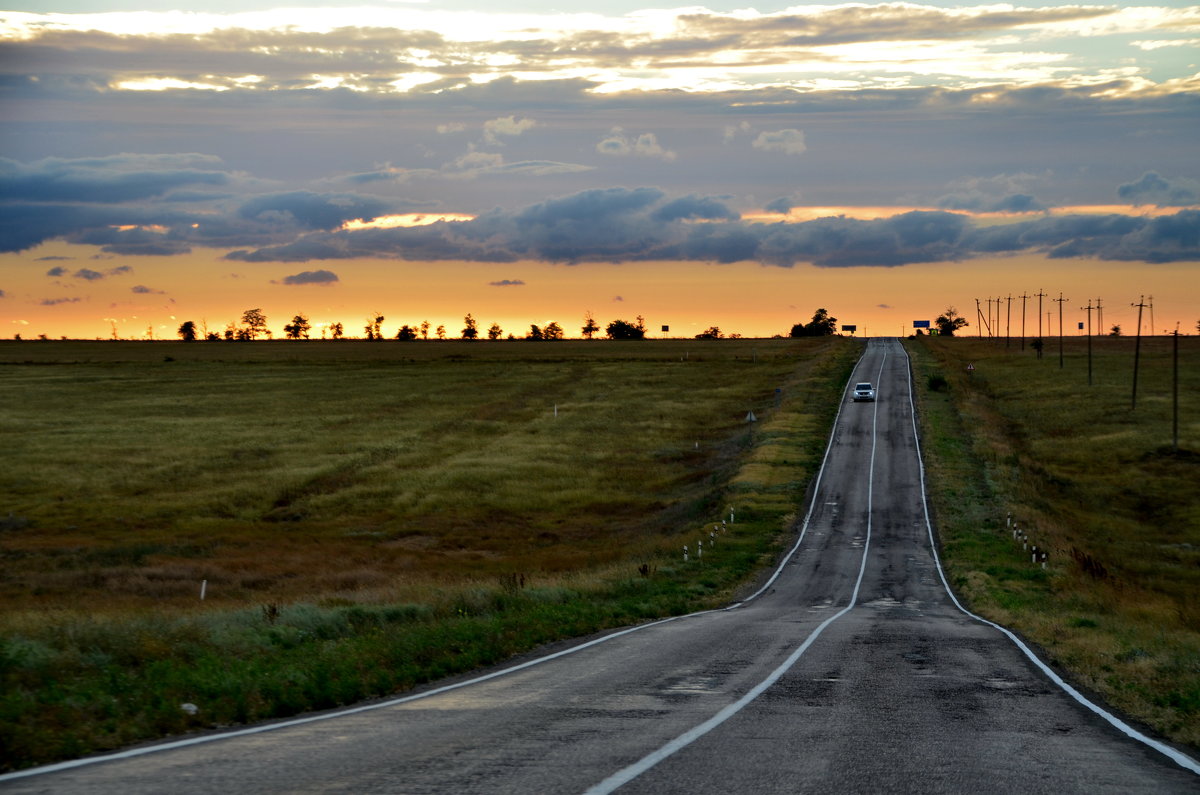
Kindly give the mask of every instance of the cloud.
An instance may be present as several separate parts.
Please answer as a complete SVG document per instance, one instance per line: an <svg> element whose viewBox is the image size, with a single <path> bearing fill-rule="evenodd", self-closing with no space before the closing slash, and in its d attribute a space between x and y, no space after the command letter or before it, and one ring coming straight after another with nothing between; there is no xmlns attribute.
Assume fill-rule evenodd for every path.
<svg viewBox="0 0 1200 795"><path fill-rule="evenodd" d="M72 298L43 299L39 304L43 306L54 306L62 304L77 303L83 300L77 296Z"/></svg>
<svg viewBox="0 0 1200 795"><path fill-rule="evenodd" d="M605 93L658 86L687 90L711 82L726 90L750 89L760 80L777 86L802 87L816 75L833 74L853 80L927 74L945 75L960 84L977 84L984 79L1032 82L1063 71L1058 56L1068 40L1118 34L1158 34L1146 41L1170 40L1195 29L1191 8L1074 6L1021 9L1002 5L950 8L913 3L795 6L776 12L716 12L689 6L668 12L612 17L600 12L545 15L448 11L433 4L401 4L372 9L369 25L309 23L269 31L236 15L200 14L186 23L165 14L144 11L139 18L149 31L126 35L120 15L88 15L77 22L58 16L25 14L9 19L8 61L44 78L61 76L75 84L102 87L106 95L165 88L160 93L266 96L287 92L307 97L316 92L422 98L432 95L475 96L493 82L535 75L563 83L580 74L597 75L596 86Z"/></svg>
<svg viewBox="0 0 1200 795"><path fill-rule="evenodd" d="M1019 213L1042 212L1050 208L1028 192L1033 185L1053 184L1052 174L1039 175L1024 173L1012 174L1001 174L990 177L975 177L958 181L952 186L953 191L936 199L936 206L945 209L992 213Z"/></svg>
<svg viewBox="0 0 1200 795"><path fill-rule="evenodd" d="M739 215L717 199L710 197L701 197L692 195L667 202L655 209L651 215L654 220L663 221L672 221L690 219L713 220L731 220L739 218Z"/></svg>
<svg viewBox="0 0 1200 795"><path fill-rule="evenodd" d="M769 212L784 214L789 213L795 202L789 197L780 197L766 204L763 209Z"/></svg>
<svg viewBox="0 0 1200 795"><path fill-rule="evenodd" d="M513 116L508 116L487 121L483 124L484 140L491 144L501 144L500 136L513 137L520 135L536 126L536 120L525 118L518 120Z"/></svg>
<svg viewBox="0 0 1200 795"><path fill-rule="evenodd" d="M617 295L612 298L612 302L619 303L624 302L625 299L621 295Z"/></svg>
<svg viewBox="0 0 1200 795"><path fill-rule="evenodd" d="M7 296L4 290L0 288L0 298L6 298Z"/></svg>
<svg viewBox="0 0 1200 795"><path fill-rule="evenodd" d="M462 123L453 122L451 123L439 124L436 128L437 133L443 135L461 132L466 130L466 125Z"/></svg>
<svg viewBox="0 0 1200 795"><path fill-rule="evenodd" d="M505 279L497 281L489 282L489 286L500 287L525 286L525 282L522 280L516 280Z"/></svg>
<svg viewBox="0 0 1200 795"><path fill-rule="evenodd" d="M329 285L339 281L339 277L333 272L326 270L317 270L313 271L305 271L292 275L285 276L281 282L284 285L306 285L310 284L325 285Z"/></svg>
<svg viewBox="0 0 1200 795"><path fill-rule="evenodd" d="M83 279L87 281L95 281L103 279L105 276L104 274L87 268L81 268L72 274L73 277Z"/></svg>
<svg viewBox="0 0 1200 795"><path fill-rule="evenodd" d="M74 259L73 257L59 256L46 256L37 258L33 261L68 261Z"/></svg>
<svg viewBox="0 0 1200 795"><path fill-rule="evenodd" d="M131 288L131 292L138 294L151 294L166 295L165 291L153 289L142 285L137 285Z"/></svg>
<svg viewBox="0 0 1200 795"><path fill-rule="evenodd" d="M229 176L219 171L177 167L184 163L216 163L216 158L200 155L124 155L100 158L48 158L30 163L24 163L0 157L0 196L6 200L45 202L67 201L75 202L118 203L160 196L177 187L195 185L225 185Z"/></svg>
<svg viewBox="0 0 1200 795"><path fill-rule="evenodd" d="M68 274L68 270L64 267L60 266L56 266L46 271L46 276L53 277L61 277Z"/></svg>
<svg viewBox="0 0 1200 795"><path fill-rule="evenodd" d="M667 161L673 161L677 156L675 152L663 148L659 143L654 133L642 133L635 138L625 134L621 128L617 127L596 145L596 151L602 154L617 157L643 157L660 158Z"/></svg>
<svg viewBox="0 0 1200 795"><path fill-rule="evenodd" d="M779 151L792 155L798 155L804 153L807 149L804 132L797 129L784 129L776 131L768 132L764 131L755 139L752 145L754 148L766 151Z"/></svg>
<svg viewBox="0 0 1200 795"><path fill-rule="evenodd" d="M493 210L468 221L436 223L424 226L313 233L285 245L231 252L228 259L251 261L286 261L379 257L426 261L460 260L507 263L530 258L565 263L682 260L722 263L749 261L784 267L806 262L821 267L895 267L912 263L963 260L999 253L1034 251L1057 257L1079 256L1152 262L1200 259L1200 211L1187 210L1159 218L1113 215L1054 216L1000 225L978 226L966 215L942 211L913 211L882 219L864 220L837 216L796 223L754 223L742 221L718 199L693 196L670 199L658 188L610 188L585 191L511 211Z"/></svg>
<svg viewBox="0 0 1200 795"><path fill-rule="evenodd" d="M1187 179L1176 179L1172 182L1165 179L1155 172L1147 172L1139 181L1119 186L1117 192L1118 197L1135 205L1153 204L1159 206L1186 206L1200 204L1200 183Z"/></svg>
<svg viewBox="0 0 1200 795"><path fill-rule="evenodd" d="M294 224L309 229L333 230L352 220L368 221L394 211L395 207L392 203L378 198L351 194L321 194L303 190L254 197L242 204L237 214L244 219L274 223Z"/></svg>
<svg viewBox="0 0 1200 795"><path fill-rule="evenodd" d="M997 199L977 194L953 194L941 197L937 201L937 206L946 209L980 212L1023 213L1046 211L1048 207L1029 194L1011 194Z"/></svg>

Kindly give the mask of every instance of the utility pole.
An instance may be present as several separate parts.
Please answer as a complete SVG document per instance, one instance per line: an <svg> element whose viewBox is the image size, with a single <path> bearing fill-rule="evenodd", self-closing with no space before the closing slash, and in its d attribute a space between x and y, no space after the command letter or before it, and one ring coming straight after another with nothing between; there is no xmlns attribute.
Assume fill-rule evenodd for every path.
<svg viewBox="0 0 1200 795"><path fill-rule="evenodd" d="M1156 336L1156 328L1154 318L1154 311L1153 296L1151 295L1146 297L1149 302L1150 318L1150 336L1152 337Z"/></svg>
<svg viewBox="0 0 1200 795"><path fill-rule="evenodd" d="M1178 370L1178 350L1179 330L1177 322L1173 337L1173 410L1172 433L1172 447L1174 451L1178 452L1179 448L1178 437L1178 387L1179 383Z"/></svg>
<svg viewBox="0 0 1200 795"><path fill-rule="evenodd" d="M1096 307L1098 316L1097 327L1101 333L1104 333L1102 302L1101 298L1097 297L1096 302Z"/></svg>
<svg viewBox="0 0 1200 795"><path fill-rule="evenodd" d="M1139 308L1137 327L1137 333L1135 347L1135 354L1131 405L1131 409L1136 409L1136 403L1138 376L1140 356L1140 344L1143 308L1146 306L1144 296L1140 296L1138 304L1130 304Z"/></svg>
<svg viewBox="0 0 1200 795"><path fill-rule="evenodd" d="M1005 347L1008 348L1010 343L1011 321L1011 314L1012 296L1010 292L1007 298L1007 313L1006 326Z"/></svg>
<svg viewBox="0 0 1200 795"><path fill-rule="evenodd" d="M1063 309L1062 304L1071 299L1064 299L1060 290L1060 297L1057 299L1052 299L1059 304L1059 342L1060 364L1060 369L1064 367L1063 350Z"/></svg>
<svg viewBox="0 0 1200 795"><path fill-rule="evenodd" d="M1087 341L1088 363L1088 384L1090 387L1093 383L1092 341L1091 313L1095 308L1089 298L1089 304L1084 308L1087 312Z"/></svg>
<svg viewBox="0 0 1200 795"><path fill-rule="evenodd" d="M1039 293L1035 295L1039 298L1038 309L1039 326L1038 329L1038 337L1040 340L1043 336L1041 319L1043 310L1042 298L1047 295L1039 289Z"/></svg>
<svg viewBox="0 0 1200 795"><path fill-rule="evenodd" d="M1026 328L1025 324L1026 316L1026 301L1030 296L1024 293L1020 296L1022 300L1021 321L1021 350L1023 351L1025 347Z"/></svg>

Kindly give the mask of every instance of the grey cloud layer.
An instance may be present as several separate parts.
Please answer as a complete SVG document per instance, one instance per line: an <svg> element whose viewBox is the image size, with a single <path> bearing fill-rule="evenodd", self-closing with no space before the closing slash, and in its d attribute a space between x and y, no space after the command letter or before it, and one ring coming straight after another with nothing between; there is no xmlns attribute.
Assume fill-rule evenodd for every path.
<svg viewBox="0 0 1200 795"><path fill-rule="evenodd" d="M801 223L756 224L739 221L733 211L712 198L690 197L670 199L656 188L592 190L534 205L515 212L494 211L467 222L442 222L425 227L360 230L308 235L285 245L231 252L229 259L260 262L382 257L429 261L462 260L505 262L527 259L566 263L683 260L724 263L751 261L784 267L807 262L823 267L896 266L919 262L956 260L1033 250L1058 258L1080 256L1153 262L1200 259L1200 210L1183 210L1171 216L1152 218L1118 215L1045 217L998 226L976 227L969 218L956 213L916 211L877 221L832 217Z"/></svg>

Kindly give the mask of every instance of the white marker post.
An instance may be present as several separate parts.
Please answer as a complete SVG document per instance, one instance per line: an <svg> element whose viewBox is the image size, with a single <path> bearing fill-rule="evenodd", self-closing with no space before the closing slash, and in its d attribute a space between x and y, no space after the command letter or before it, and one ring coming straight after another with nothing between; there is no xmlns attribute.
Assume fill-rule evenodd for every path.
<svg viewBox="0 0 1200 795"><path fill-rule="evenodd" d="M204 602L206 595L207 579L203 580L202 579L202 583L200 591L200 600Z"/></svg>
<svg viewBox="0 0 1200 795"><path fill-rule="evenodd" d="M683 545L683 559L685 563L689 561L689 550L687 545Z"/></svg>

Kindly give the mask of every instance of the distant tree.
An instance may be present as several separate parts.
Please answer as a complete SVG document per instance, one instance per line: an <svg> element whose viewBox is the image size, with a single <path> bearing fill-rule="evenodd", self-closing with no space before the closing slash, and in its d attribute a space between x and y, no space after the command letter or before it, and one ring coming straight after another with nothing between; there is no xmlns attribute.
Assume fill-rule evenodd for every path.
<svg viewBox="0 0 1200 795"><path fill-rule="evenodd" d="M21 341L22 339L20 333L15 333L14 336L14 340L17 341Z"/></svg>
<svg viewBox="0 0 1200 795"><path fill-rule="evenodd" d="M464 327L461 333L462 339L469 340L474 340L478 338L478 327L477 322L469 312L464 319Z"/></svg>
<svg viewBox="0 0 1200 795"><path fill-rule="evenodd" d="M341 339L344 334L344 329L343 324L339 321L330 325L329 329L331 338L335 340Z"/></svg>
<svg viewBox="0 0 1200 795"><path fill-rule="evenodd" d="M945 312L937 317L934 322L941 336L954 336L958 330L969 325L965 318L961 317L954 306L949 306Z"/></svg>
<svg viewBox="0 0 1200 795"><path fill-rule="evenodd" d="M423 320L420 325L420 331L422 339L427 340L429 335L430 326L430 322L427 320Z"/></svg>
<svg viewBox="0 0 1200 795"><path fill-rule="evenodd" d="M364 327L365 336L369 340L379 340L383 339L381 327L385 318L381 313L377 312L367 317L367 321Z"/></svg>
<svg viewBox="0 0 1200 795"><path fill-rule="evenodd" d="M636 317L635 328L645 334L646 330L646 326L644 317L640 314Z"/></svg>
<svg viewBox="0 0 1200 795"><path fill-rule="evenodd" d="M235 339L237 334L237 325L233 322L229 322L224 330L223 334L225 341L230 341Z"/></svg>
<svg viewBox="0 0 1200 795"><path fill-rule="evenodd" d="M824 336L835 334L837 330L837 319L829 315L826 309L820 307L814 314L811 321L805 324L796 324L791 328L789 336L794 338L799 337Z"/></svg>
<svg viewBox="0 0 1200 795"><path fill-rule="evenodd" d="M235 337L237 341L250 341L254 339L249 329L243 327L238 329L237 329Z"/></svg>
<svg viewBox="0 0 1200 795"><path fill-rule="evenodd" d="M645 339L645 328L620 319L610 322L606 327L606 334L609 339L620 340Z"/></svg>
<svg viewBox="0 0 1200 795"><path fill-rule="evenodd" d="M197 338L197 328L195 322L189 320L180 325L177 332L180 338L186 342L194 342Z"/></svg>
<svg viewBox="0 0 1200 795"><path fill-rule="evenodd" d="M417 339L418 333L417 329L406 324L402 325L397 334L396 339L404 341L409 341Z"/></svg>
<svg viewBox="0 0 1200 795"><path fill-rule="evenodd" d="M443 340L447 337L447 333L444 325L438 325L435 332L436 335L439 340Z"/></svg>
<svg viewBox="0 0 1200 795"><path fill-rule="evenodd" d="M536 324L531 324L530 330L525 337L526 340L542 340L544 337L542 329Z"/></svg>
<svg viewBox="0 0 1200 795"><path fill-rule="evenodd" d="M723 335L718 326L712 326L705 330L705 331L695 335L695 339L719 339L723 337Z"/></svg>
<svg viewBox="0 0 1200 795"><path fill-rule="evenodd" d="M267 324L267 318L260 308L247 309L242 315L241 320L243 329L246 333L245 339L252 340L256 339L260 335L266 336L268 331Z"/></svg>
<svg viewBox="0 0 1200 795"><path fill-rule="evenodd" d="M600 329L598 325L597 325L591 312L589 311L585 313L585 322L581 330L582 336L586 339L591 340Z"/></svg>
<svg viewBox="0 0 1200 795"><path fill-rule="evenodd" d="M218 333L214 331L211 331L205 334L205 341L219 341L221 338Z"/></svg>
<svg viewBox="0 0 1200 795"><path fill-rule="evenodd" d="M503 331L499 324L494 322L488 329L487 334L489 340L494 340L498 339L503 335Z"/></svg>
<svg viewBox="0 0 1200 795"><path fill-rule="evenodd" d="M297 314L291 323L287 324L283 327L285 332L290 339L299 339L302 337L308 340L311 327L309 319L303 314Z"/></svg>
<svg viewBox="0 0 1200 795"><path fill-rule="evenodd" d="M1120 324L1112 326L1110 331L1109 336L1114 337L1118 337L1122 336L1122 330Z"/></svg>
<svg viewBox="0 0 1200 795"><path fill-rule="evenodd" d="M542 329L542 335L544 340L562 340L564 337L564 332L561 326L556 322L552 321Z"/></svg>

